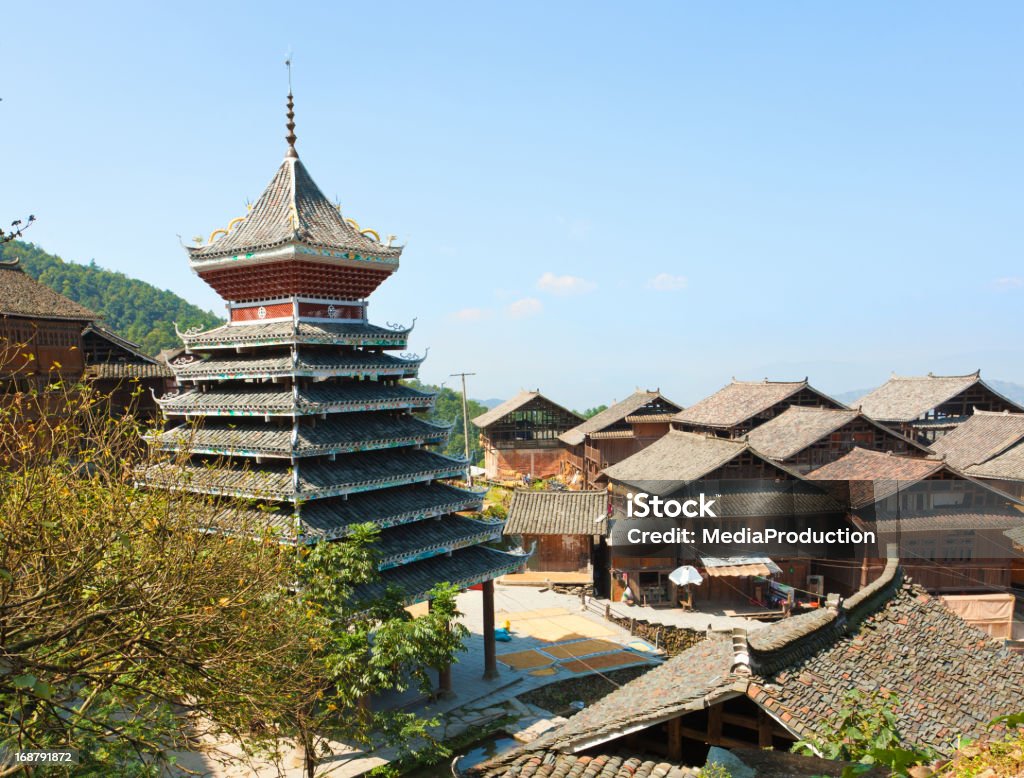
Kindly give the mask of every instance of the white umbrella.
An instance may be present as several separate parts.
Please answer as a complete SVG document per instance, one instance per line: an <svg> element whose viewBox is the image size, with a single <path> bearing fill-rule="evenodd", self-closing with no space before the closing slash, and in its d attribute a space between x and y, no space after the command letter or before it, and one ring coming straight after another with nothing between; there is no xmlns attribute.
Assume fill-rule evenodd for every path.
<svg viewBox="0 0 1024 778"><path fill-rule="evenodd" d="M669 580L679 586L693 584L700 585L703 580L701 576L693 566L685 565L674 569L668 576Z"/></svg>

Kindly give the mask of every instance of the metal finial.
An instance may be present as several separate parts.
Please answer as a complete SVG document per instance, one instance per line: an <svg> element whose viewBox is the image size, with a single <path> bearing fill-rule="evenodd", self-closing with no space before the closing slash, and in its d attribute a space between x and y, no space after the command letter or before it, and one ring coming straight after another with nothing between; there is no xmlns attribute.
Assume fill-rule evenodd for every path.
<svg viewBox="0 0 1024 778"><path fill-rule="evenodd" d="M292 93L291 74L291 60L290 56L285 62L288 72L289 89L287 103L287 117L288 121L286 125L289 134L286 137L289 147L286 156L298 158L298 154L295 148L296 136L294 131L295 127L294 116L294 102Z"/></svg>

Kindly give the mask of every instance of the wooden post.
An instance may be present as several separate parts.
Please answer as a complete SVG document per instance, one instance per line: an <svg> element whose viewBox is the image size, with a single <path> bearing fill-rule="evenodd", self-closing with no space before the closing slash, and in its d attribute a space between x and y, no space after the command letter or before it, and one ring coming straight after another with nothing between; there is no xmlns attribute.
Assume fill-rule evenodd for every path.
<svg viewBox="0 0 1024 778"><path fill-rule="evenodd" d="M722 728L723 722L722 718L723 710L723 705L719 703L708 708L708 719L707 742L710 745L721 745L722 741Z"/></svg>
<svg viewBox="0 0 1024 778"><path fill-rule="evenodd" d="M482 595L483 599L483 632L485 667L483 676L486 681L497 678L499 674L497 669L496 654L495 625L494 580L489 580L483 583Z"/></svg>
<svg viewBox="0 0 1024 778"><path fill-rule="evenodd" d="M770 716L764 710L759 708L757 721L758 725L758 744L759 748L771 748L773 744L772 733L773 722Z"/></svg>
<svg viewBox="0 0 1024 778"><path fill-rule="evenodd" d="M674 762L678 762L682 760L683 756L683 736L681 724L683 719L680 715L668 721L668 730L667 757Z"/></svg>

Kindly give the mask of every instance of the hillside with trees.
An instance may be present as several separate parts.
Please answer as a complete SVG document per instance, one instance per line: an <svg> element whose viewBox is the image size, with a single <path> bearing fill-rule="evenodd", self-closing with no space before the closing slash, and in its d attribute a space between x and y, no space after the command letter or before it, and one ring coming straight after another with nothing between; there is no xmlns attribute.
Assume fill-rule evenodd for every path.
<svg viewBox="0 0 1024 778"><path fill-rule="evenodd" d="M0 259L18 258L23 269L32 277L74 301L99 314L110 329L140 346L144 352L155 355L162 349L181 345L174 331L174 321L183 329L198 326L205 329L223 323L221 318L190 303L168 290L161 290L150 284L101 267L94 260L87 265L70 262L48 253L31 243L13 241L0 246Z"/></svg>
<svg viewBox="0 0 1024 778"><path fill-rule="evenodd" d="M462 394L448 387L427 384L417 381L410 381L409 385L424 391L434 392L438 394L434 409L427 414L427 418L454 424L449 442L443 453L455 456L463 456L465 452L465 440L462 413ZM479 442L479 429L470 421L469 427L470 441L470 453L472 464L483 464L483 454ZM489 409L478 400L468 399L467 406L470 420L484 413Z"/></svg>

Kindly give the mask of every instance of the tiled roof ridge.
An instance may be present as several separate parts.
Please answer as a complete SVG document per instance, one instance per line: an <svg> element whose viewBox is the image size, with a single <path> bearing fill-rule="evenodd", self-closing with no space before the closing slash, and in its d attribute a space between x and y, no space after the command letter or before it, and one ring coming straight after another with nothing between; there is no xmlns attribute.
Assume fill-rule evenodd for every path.
<svg viewBox="0 0 1024 778"><path fill-rule="evenodd" d="M535 399L540 398L555 407L578 419L582 423L586 420L578 414L562 405L555 402L545 395L538 388L534 390L522 390L518 394L471 420L474 425L482 429L492 424L508 414L517 410Z"/></svg>
<svg viewBox="0 0 1024 778"><path fill-rule="evenodd" d="M965 374L937 375L932 373L922 376L904 376L893 373L888 380L895 380L906 381L919 380L921 381L965 378L980 378L980 368L970 373Z"/></svg>
<svg viewBox="0 0 1024 778"><path fill-rule="evenodd" d="M583 421L575 427L561 434L558 438L568 445L574 446L582 442L586 435L603 429L622 420L652 400L659 398L669 404L680 408L684 407L662 395L660 389L652 390L642 390L638 389L624 399L614 404L597 414Z"/></svg>
<svg viewBox="0 0 1024 778"><path fill-rule="evenodd" d="M904 580L898 558L889 558L880 576L843 601L838 595L829 595L825 606L819 610L793 617L753 633L747 640L751 671L757 675L769 676L786 667L791 666L796 659L832 645L841 637L857 628L863 621L882 607L900 590Z"/></svg>
<svg viewBox="0 0 1024 778"><path fill-rule="evenodd" d="M730 382L731 384L750 385L770 385L775 384L780 385L809 386L809 376L801 380L797 381L789 381L771 380L767 378L759 380L740 380L733 377Z"/></svg>
<svg viewBox="0 0 1024 778"><path fill-rule="evenodd" d="M287 155L268 185L247 214L241 218L239 226L214 242L199 246L185 246L192 262L201 263L243 253L265 251L292 244L331 250L344 249L398 259L403 247L386 245L368 237L346 220L337 206L331 204L297 156Z"/></svg>

